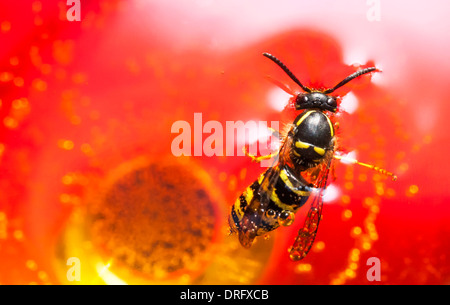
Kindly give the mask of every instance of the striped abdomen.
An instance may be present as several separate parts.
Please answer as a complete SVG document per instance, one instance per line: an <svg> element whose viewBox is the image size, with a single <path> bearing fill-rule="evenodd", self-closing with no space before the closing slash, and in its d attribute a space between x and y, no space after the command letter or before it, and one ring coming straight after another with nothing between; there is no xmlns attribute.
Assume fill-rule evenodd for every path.
<svg viewBox="0 0 450 305"><path fill-rule="evenodd" d="M280 224L285 225L289 225L293 222L286 221L286 217L290 217L293 221L293 215L300 207L306 203L311 191L304 180L296 176L291 168L286 165L280 165L269 169L264 173L255 181L241 194L232 207L229 219L230 227L232 231L242 233L243 230L249 230L242 226L251 223L255 232L249 235L254 237L276 229Z"/></svg>

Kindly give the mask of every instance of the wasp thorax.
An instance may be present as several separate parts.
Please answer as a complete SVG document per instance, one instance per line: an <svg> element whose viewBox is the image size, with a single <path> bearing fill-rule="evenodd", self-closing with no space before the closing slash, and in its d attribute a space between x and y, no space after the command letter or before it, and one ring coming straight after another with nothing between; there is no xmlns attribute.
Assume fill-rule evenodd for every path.
<svg viewBox="0 0 450 305"><path fill-rule="evenodd" d="M314 92L310 93L302 93L298 95L296 100L295 107L297 110L304 109L317 108L323 110L327 110L333 112L337 111L337 102L335 97L326 94L321 92Z"/></svg>
<svg viewBox="0 0 450 305"><path fill-rule="evenodd" d="M281 212L278 218L278 221L280 225L284 226L288 226L292 225L295 219L295 215L293 212L284 210L284 211Z"/></svg>
<svg viewBox="0 0 450 305"><path fill-rule="evenodd" d="M334 129L331 121L326 114L319 110L316 109L312 110L307 110L299 115L294 122L295 126L292 133L292 142L291 157L296 164L309 168L314 166L322 161L327 156L327 152L332 150L334 146Z"/></svg>

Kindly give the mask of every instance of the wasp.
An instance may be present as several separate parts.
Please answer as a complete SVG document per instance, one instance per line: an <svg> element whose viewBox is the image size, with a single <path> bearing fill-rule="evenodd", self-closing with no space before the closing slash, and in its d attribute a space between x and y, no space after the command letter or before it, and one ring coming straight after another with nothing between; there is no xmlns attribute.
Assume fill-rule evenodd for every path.
<svg viewBox="0 0 450 305"><path fill-rule="evenodd" d="M303 91L293 96L295 110L301 111L287 130L283 136L276 130L271 131L282 140L280 147L274 154L256 157L243 150L254 161L259 162L264 159L276 158L277 162L258 177L237 199L231 208L228 220L230 228L230 233L237 233L242 246L249 249L257 236L265 235L281 226L289 226L294 222L296 212L310 200L310 207L303 225L289 250L290 258L295 261L302 259L307 255L314 242L322 215L323 201L323 193L327 185L333 160L345 158L336 153L337 148L335 126L330 117L338 111L338 101L340 97L331 95L336 90L361 75L379 71L375 66L362 69L350 75L330 89L314 89L304 86L290 70L276 57L267 53L262 54L278 65ZM350 162L364 166L396 179L394 174L378 167L351 159Z"/></svg>

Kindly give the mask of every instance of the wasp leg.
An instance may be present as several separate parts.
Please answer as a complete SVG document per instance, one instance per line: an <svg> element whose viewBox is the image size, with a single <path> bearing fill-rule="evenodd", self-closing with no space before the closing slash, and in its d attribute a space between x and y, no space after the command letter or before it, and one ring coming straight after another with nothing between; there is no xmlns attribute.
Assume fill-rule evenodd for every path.
<svg viewBox="0 0 450 305"><path fill-rule="evenodd" d="M253 162L257 162L258 163L264 160L268 160L273 158L277 156L279 153L279 151L277 151L271 154L262 156L256 156L249 153L246 147L243 147L243 151L245 155L251 158Z"/></svg>
<svg viewBox="0 0 450 305"><path fill-rule="evenodd" d="M384 169L371 164L368 164L360 162L358 160L350 158L343 156L334 155L333 157L338 160L340 160L346 163L356 164L370 169L378 172L384 175L391 177L392 180L395 181L397 180L397 176L395 174Z"/></svg>
<svg viewBox="0 0 450 305"><path fill-rule="evenodd" d="M267 128L271 131L272 135L276 136L280 141L282 138L282 137L279 131L276 130L270 127Z"/></svg>
<svg viewBox="0 0 450 305"><path fill-rule="evenodd" d="M248 152L247 147L244 146L243 149L244 154L252 159L253 162L255 162L259 163L264 160L269 160L275 157L279 154L279 151L277 151L271 154L262 156L257 156L253 155ZM276 136L277 138L281 140L282 138L280 132L270 127L267 128L271 131L272 135Z"/></svg>

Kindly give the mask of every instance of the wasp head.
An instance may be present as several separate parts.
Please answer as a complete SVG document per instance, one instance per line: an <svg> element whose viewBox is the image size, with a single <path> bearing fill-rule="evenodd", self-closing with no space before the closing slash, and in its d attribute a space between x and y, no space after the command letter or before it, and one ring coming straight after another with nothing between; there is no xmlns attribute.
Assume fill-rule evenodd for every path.
<svg viewBox="0 0 450 305"><path fill-rule="evenodd" d="M306 109L317 108L323 111L328 110L326 111L336 112L337 108L337 102L336 97L328 95L322 92L312 92L308 93L301 93L297 95L295 103L295 110Z"/></svg>
<svg viewBox="0 0 450 305"><path fill-rule="evenodd" d="M364 74L379 71L376 67L372 67L366 68L359 70L348 76L343 80L333 87L322 91L312 89L303 85L297 78L279 59L272 55L268 53L263 53L264 56L270 59L274 62L297 84L301 87L304 92L297 95L295 102L295 107L297 110L302 109L312 109L314 108L322 110L322 111L327 110L332 112L336 112L337 108L337 101L336 97L328 95L337 89L343 86L352 80Z"/></svg>

